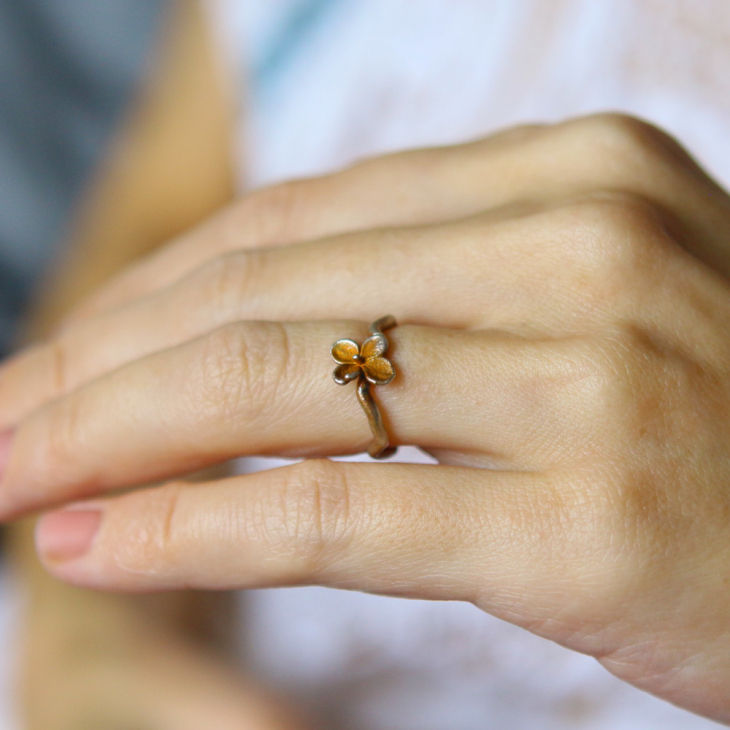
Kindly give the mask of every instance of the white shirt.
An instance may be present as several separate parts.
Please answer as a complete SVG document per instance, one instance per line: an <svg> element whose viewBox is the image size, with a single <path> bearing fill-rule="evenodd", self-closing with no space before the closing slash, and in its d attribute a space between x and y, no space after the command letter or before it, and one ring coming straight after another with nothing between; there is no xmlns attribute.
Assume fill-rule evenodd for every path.
<svg viewBox="0 0 730 730"><path fill-rule="evenodd" d="M332 170L361 157L408 147L458 142L521 122L550 121L601 110L622 110L645 117L676 135L723 184L730 184L730 4L707 0L274 0L210 0L231 63L249 71L249 98L241 125L241 179L255 185ZM243 628L248 663L274 685L301 698L321 712L323 726L361 730L517 730L521 728L603 730L709 730L717 725L675 708L613 678L594 661L493 618L466 604L411 601L316 588L251 591L244 595Z"/></svg>

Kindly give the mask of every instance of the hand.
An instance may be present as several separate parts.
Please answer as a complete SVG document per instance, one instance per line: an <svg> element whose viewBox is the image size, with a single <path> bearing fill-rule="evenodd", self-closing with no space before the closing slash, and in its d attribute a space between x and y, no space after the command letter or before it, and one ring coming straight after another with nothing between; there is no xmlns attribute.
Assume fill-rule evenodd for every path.
<svg viewBox="0 0 730 730"><path fill-rule="evenodd" d="M554 126L516 129L470 145L389 156L329 177L287 184L254 194L121 277L90 301L55 338L18 356L0 372L0 423L13 431L5 440L6 466L0 494L3 517L176 475L243 454L323 456L364 450L371 436L353 390L332 384L329 346L340 337L364 338L368 321L392 312L402 324L388 333L397 378L376 391L394 443L417 444L438 457L439 466L347 463L311 459L291 467L194 486L176 482L47 514L40 522L36 543L48 569L64 580L95 588L136 591L189 587L224 588L312 583L406 596L462 600L593 657L624 680L699 713L730 723L730 284L730 200L666 134L635 120L608 114Z"/></svg>

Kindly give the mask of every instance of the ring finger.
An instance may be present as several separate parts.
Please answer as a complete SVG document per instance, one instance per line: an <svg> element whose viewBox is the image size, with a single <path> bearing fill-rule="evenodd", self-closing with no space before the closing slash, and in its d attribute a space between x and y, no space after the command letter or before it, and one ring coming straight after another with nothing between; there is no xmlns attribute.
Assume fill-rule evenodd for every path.
<svg viewBox="0 0 730 730"><path fill-rule="evenodd" d="M620 253L621 246L608 243L601 218L616 217L614 201L588 198L552 208L525 205L520 216L499 216L495 212L436 226L364 232L280 248L241 252L218 258L173 285L113 311L76 321L49 342L35 346L0 368L0 428L7 428L37 407L125 363L193 339L230 322L245 320L279 321L329 319L334 311L339 318L364 319L372 317L374 308L397 313L400 322L444 327L497 329L524 337L583 333L596 328L615 308L627 306L628 297L610 297L605 291L613 285L607 260ZM623 279L630 280L632 264L618 263L627 272ZM585 235L593 227L596 236Z"/></svg>
<svg viewBox="0 0 730 730"><path fill-rule="evenodd" d="M365 324L347 322L261 323L243 322L225 326L205 336L129 364L40 409L20 424L9 446L9 458L0 493L0 515L6 517L42 504L73 499L121 487L173 476L241 455L320 455L361 451L372 438L352 387L338 388L332 383L329 349L333 341L346 336L365 339ZM482 453L498 467L535 469L557 461L581 431L575 420L575 400L590 369L582 366L575 343L552 341L537 342L485 333L404 325L388 332L397 376L391 385L376 389L393 443Z"/></svg>

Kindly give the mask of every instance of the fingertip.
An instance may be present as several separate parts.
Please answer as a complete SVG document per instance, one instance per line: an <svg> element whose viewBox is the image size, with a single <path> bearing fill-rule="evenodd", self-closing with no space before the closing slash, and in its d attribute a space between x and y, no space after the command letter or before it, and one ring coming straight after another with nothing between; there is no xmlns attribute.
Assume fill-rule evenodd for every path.
<svg viewBox="0 0 730 730"><path fill-rule="evenodd" d="M35 533L36 549L41 560L46 563L62 563L81 558L90 551L100 527L103 513L99 507L79 505L70 508L66 508L46 513L37 522Z"/></svg>

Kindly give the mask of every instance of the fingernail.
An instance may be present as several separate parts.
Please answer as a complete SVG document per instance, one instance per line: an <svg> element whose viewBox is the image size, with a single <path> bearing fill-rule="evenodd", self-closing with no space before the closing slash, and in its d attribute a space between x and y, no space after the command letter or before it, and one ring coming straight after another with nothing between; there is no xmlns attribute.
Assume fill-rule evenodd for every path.
<svg viewBox="0 0 730 730"><path fill-rule="evenodd" d="M36 547L38 552L42 557L52 561L64 561L80 557L86 553L91 547L100 525L102 513L99 509L63 509L45 514L40 518L36 527Z"/></svg>

